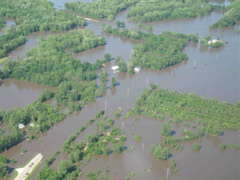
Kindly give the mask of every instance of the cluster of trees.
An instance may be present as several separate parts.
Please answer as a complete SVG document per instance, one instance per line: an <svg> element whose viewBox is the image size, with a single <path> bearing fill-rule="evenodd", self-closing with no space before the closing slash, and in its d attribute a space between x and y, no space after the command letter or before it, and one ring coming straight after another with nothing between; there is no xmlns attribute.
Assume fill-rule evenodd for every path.
<svg viewBox="0 0 240 180"><path fill-rule="evenodd" d="M207 35L207 36L201 38L200 41L201 45L207 47L218 48L224 46L224 42L219 39L215 40L212 40L212 36L211 35Z"/></svg>
<svg viewBox="0 0 240 180"><path fill-rule="evenodd" d="M196 134L193 132L189 130L187 130L185 129L183 133L182 131L183 137L179 138L173 136L169 136L162 139L161 144L164 145L169 145L173 146L173 149L177 149L178 150L183 148L179 145L179 143L187 141L195 140L200 138L204 135L202 130L199 130Z"/></svg>
<svg viewBox="0 0 240 180"><path fill-rule="evenodd" d="M81 18L77 18L77 17L63 10L58 10L60 11L55 10L52 3L46 0L25 0L13 1L3 0L0 7L1 17L6 17L15 19L17 23L17 27L12 27L6 31L6 33L0 37L0 57L4 57L11 51L25 42L25 36L31 33L39 31L43 32L44 31L58 31L69 30L77 26L81 26L85 25L85 20ZM0 20L0 27L3 21L4 20Z"/></svg>
<svg viewBox="0 0 240 180"><path fill-rule="evenodd" d="M121 131L118 127L114 127L114 120L112 119L107 120L107 116L103 116L105 111L100 111L95 118L88 121L85 126L76 132L67 139L64 143L62 147L64 152L70 157L66 160L62 160L58 165L58 171L55 171L49 167L49 164L46 164L42 170L38 174L37 179L52 179L50 178L59 179L76 179L80 174L80 163L78 163L87 157L88 163L93 155L108 155L112 153L112 152L117 153L121 153L125 148L124 143L126 140L126 136L122 135ZM76 142L77 137L92 123L96 121L98 119L96 126L95 133L91 133L86 135L86 140L82 141ZM93 177L96 175L93 171L87 174L88 177ZM110 131L107 134L106 131ZM98 129L101 128L101 131Z"/></svg>
<svg viewBox="0 0 240 180"><path fill-rule="evenodd" d="M71 10L77 13L82 15L89 16L97 18L106 18L109 20L113 20L118 13L124 10L130 6L140 1L141 0L120 0L122 1L114 0L100 0L98 1L94 1L91 3L76 2L66 3L65 5L66 9Z"/></svg>
<svg viewBox="0 0 240 180"><path fill-rule="evenodd" d="M154 0L150 1L141 1L131 8L128 13L128 17L131 17L133 21L142 22L148 22L169 19L191 18L201 16L205 15L209 13L213 10L212 4L208 4L208 0L167 0L169 1L163 0Z"/></svg>
<svg viewBox="0 0 240 180"><path fill-rule="evenodd" d="M187 55L181 52L184 48L186 43L185 39L173 37L165 34L160 34L162 35L153 36L149 37L146 41L139 45L135 46L131 52L130 63L130 67L132 68L136 66L138 66L157 70L162 69L167 67L181 62L188 59Z"/></svg>
<svg viewBox="0 0 240 180"><path fill-rule="evenodd" d="M175 119L185 121L191 121L197 123L201 130L202 131L212 135L221 135L223 130L235 130L239 129L240 125L239 119L240 103L232 104L228 103L220 102L215 99L207 99L203 98L191 93L187 94L175 92L171 92L165 89L160 89L155 85L151 85L152 89L145 89L140 97L136 100L135 107L133 111L136 114L142 114L151 117L158 118L162 119L162 116L166 116ZM190 134L186 134L189 136Z"/></svg>
<svg viewBox="0 0 240 180"><path fill-rule="evenodd" d="M151 146L150 151L155 159L160 160L167 160L169 158L170 154L170 149L167 147L165 147L161 145L158 143L156 144Z"/></svg>
<svg viewBox="0 0 240 180"><path fill-rule="evenodd" d="M131 53L129 70L126 63L120 59L118 60L118 64L120 71L125 72L128 70L134 73L134 67L137 66L153 69L162 69L175 64L179 63L184 60L189 60L186 54L182 53L182 51L185 46L187 41L198 42L198 38L197 34L192 34L188 35L181 33L177 33L165 31L160 35L157 36L150 33L145 33L141 31L132 30L128 30L123 28L114 28L108 25L102 24L102 30L107 33L113 34L132 39L137 40L145 40L141 45L135 46Z"/></svg>
<svg viewBox="0 0 240 180"><path fill-rule="evenodd" d="M0 170L1 168L0 174L0 178L3 178L7 176L8 174L8 159L3 156L0 156Z"/></svg>
<svg viewBox="0 0 240 180"><path fill-rule="evenodd" d="M97 87L95 80L97 76L96 70L102 67L102 64L107 60L98 60L95 65L87 62L82 63L78 60L71 57L70 53L65 53L65 51L70 51L79 52L105 44L105 39L95 35L90 31L86 29L76 30L67 33L49 36L45 39L41 38L38 43L38 47L32 49L26 53L26 59L13 62L8 62L0 71L0 78L17 78L17 79L30 81L49 86L59 86L59 90L55 93L47 91L38 98L43 101L53 97L56 99L59 104L67 105L67 102L72 101L95 101L95 94ZM109 55L104 58L109 60ZM77 106L75 109L80 110Z"/></svg>
<svg viewBox="0 0 240 180"><path fill-rule="evenodd" d="M33 123L35 125L32 127L27 127L29 134L34 133L38 133L43 132L49 129L56 123L62 121L65 117L65 115L60 112L59 109L55 108L48 104L44 104L39 101L36 101L31 104L23 108L19 108L19 107L6 111L1 110L0 117L0 121L1 125L3 123L7 124L9 131L9 133L1 135L0 142L0 152L4 152L3 151L8 149L22 141L24 138L24 131L19 129L18 126L19 124L28 125L29 123Z"/></svg>
<svg viewBox="0 0 240 180"><path fill-rule="evenodd" d="M130 30L123 28L114 28L109 25L107 25L103 24L102 26L102 30L106 33L110 34L114 34L122 37L129 38L135 40L142 40L146 39L151 36L151 34L145 33L141 31L134 30Z"/></svg>
<svg viewBox="0 0 240 180"><path fill-rule="evenodd" d="M234 26L240 19L240 2L239 0L235 0L235 1L230 4L230 5L225 8L223 8L225 12L225 13L222 18L215 23L210 26L210 28L221 28L230 26Z"/></svg>

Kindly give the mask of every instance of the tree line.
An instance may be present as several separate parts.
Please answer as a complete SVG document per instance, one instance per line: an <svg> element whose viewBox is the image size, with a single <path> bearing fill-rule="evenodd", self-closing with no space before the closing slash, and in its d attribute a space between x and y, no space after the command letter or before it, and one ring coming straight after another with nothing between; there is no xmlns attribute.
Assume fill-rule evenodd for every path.
<svg viewBox="0 0 240 180"><path fill-rule="evenodd" d="M106 18L109 20L113 20L117 14L118 13L126 9L130 6L140 1L141 0L120 0L122 1L116 0L102 0L98 1L94 1L91 3L78 2L74 2L66 3L65 5L66 9L70 10L82 15L87 16L98 18Z"/></svg>
<svg viewBox="0 0 240 180"><path fill-rule="evenodd" d="M147 22L163 20L168 19L174 19L191 18L205 15L209 13L213 10L213 8L211 4L209 4L207 0L167 0L169 1L164 0L160 0L146 1L142 0L134 6L130 8L130 9L127 16L132 20L138 22Z"/></svg>

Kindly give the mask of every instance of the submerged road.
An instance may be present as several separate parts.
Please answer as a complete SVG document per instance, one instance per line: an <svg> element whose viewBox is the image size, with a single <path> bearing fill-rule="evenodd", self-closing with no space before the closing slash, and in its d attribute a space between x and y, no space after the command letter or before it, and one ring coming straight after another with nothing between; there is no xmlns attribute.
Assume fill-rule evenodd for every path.
<svg viewBox="0 0 240 180"><path fill-rule="evenodd" d="M25 180L27 177L33 170L38 164L41 160L43 157L44 156L40 153L36 156L23 168L16 169L18 173L18 176L14 179L17 180Z"/></svg>

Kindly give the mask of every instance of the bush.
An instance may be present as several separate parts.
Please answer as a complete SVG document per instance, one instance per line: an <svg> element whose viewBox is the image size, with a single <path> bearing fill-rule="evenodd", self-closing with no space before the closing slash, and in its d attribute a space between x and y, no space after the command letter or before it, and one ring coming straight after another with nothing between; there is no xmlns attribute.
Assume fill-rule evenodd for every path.
<svg viewBox="0 0 240 180"><path fill-rule="evenodd" d="M194 151L200 151L201 147L201 145L199 144L194 144L192 148L193 148Z"/></svg>
<svg viewBox="0 0 240 180"><path fill-rule="evenodd" d="M141 136L139 135L135 135L134 138L134 140L138 142L142 140Z"/></svg>
<svg viewBox="0 0 240 180"><path fill-rule="evenodd" d="M170 151L168 147L164 147L159 144L155 144L157 145L152 145L150 149L150 151L155 159L162 160L167 160L169 157L169 153Z"/></svg>

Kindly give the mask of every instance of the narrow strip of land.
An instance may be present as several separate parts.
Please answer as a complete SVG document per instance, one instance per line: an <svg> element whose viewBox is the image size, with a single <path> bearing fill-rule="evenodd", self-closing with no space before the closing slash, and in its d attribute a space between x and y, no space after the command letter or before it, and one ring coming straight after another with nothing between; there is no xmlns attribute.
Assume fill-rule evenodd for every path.
<svg viewBox="0 0 240 180"><path fill-rule="evenodd" d="M32 159L26 166L22 168L16 169L18 173L18 176L14 179L17 180L25 180L27 177L33 170L38 164L41 160L43 157L44 156L40 153Z"/></svg>

